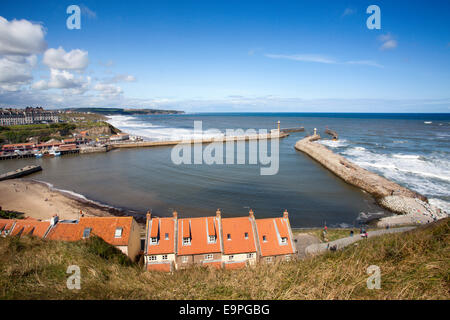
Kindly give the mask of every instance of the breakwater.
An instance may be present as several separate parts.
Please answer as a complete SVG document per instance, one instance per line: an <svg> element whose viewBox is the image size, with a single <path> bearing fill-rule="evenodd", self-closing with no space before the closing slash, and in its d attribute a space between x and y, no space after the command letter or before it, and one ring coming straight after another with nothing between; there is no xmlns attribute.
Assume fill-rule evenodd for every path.
<svg viewBox="0 0 450 320"><path fill-rule="evenodd" d="M202 143L222 142L233 141L245 141L262 139L283 138L288 136L288 133L277 133L251 135L214 137L199 139L176 140L158 141L148 141L132 142L116 143L109 145L113 148L133 148L146 147L167 146L180 144L185 143L191 144Z"/></svg>
<svg viewBox="0 0 450 320"><path fill-rule="evenodd" d="M410 215L411 214L425 216L427 222L434 220L441 217L441 210L428 203L428 199L424 196L376 174L360 167L347 159L333 152L324 146L314 142L320 139L320 135L316 134L300 140L295 144L295 149L302 151L339 177L348 183L357 187L367 192L373 196L378 204L392 212L400 214Z"/></svg>

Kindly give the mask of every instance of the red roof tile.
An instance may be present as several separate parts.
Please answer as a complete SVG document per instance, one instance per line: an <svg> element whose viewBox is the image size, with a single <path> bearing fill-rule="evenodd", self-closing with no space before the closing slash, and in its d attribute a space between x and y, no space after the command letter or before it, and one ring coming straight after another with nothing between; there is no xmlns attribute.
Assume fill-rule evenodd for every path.
<svg viewBox="0 0 450 320"><path fill-rule="evenodd" d="M43 238L50 226L50 222L46 221L40 221L33 219L24 219L22 220L16 220L16 223L12 232L11 235L18 235L22 231L21 235L31 235Z"/></svg>
<svg viewBox="0 0 450 320"><path fill-rule="evenodd" d="M207 225L211 220L213 224L215 229L215 230L219 230L218 221L217 217L203 217L201 218L179 219L178 222L178 255L190 255L208 253L221 252L220 243L221 240L220 237L216 237L215 243L208 243ZM183 237L186 237L186 225L189 225L190 221L190 229L191 245L183 245Z"/></svg>
<svg viewBox="0 0 450 320"><path fill-rule="evenodd" d="M151 237L153 237L152 232L147 240L147 255L163 254L167 254L174 253L175 235L175 222L173 218L154 218L149 221L149 229L153 231L153 226L159 226L159 238L157 244L151 244ZM167 239L165 238L167 233Z"/></svg>
<svg viewBox="0 0 450 320"><path fill-rule="evenodd" d="M90 235L95 235L100 237L105 241L116 246L124 246L128 245L133 221L133 217L81 217L78 223L69 223L59 222L48 234L47 238L54 240L75 241L83 239L83 233L86 228L92 228ZM122 233L121 237L116 238L115 233L117 228L122 228Z"/></svg>
<svg viewBox="0 0 450 320"><path fill-rule="evenodd" d="M283 218L272 218L268 219L256 219L256 223L258 231L258 238L261 250L261 256L271 256L287 254L291 254L295 252L290 238L287 233L287 244L279 244L282 236L277 234L278 225L285 226L281 228L281 234L286 235L284 228L288 228L287 227L288 220ZM282 220L280 219L286 220L278 223L277 224L276 220ZM265 236L266 241L262 240ZM278 230L278 231L280 235L280 230Z"/></svg>
<svg viewBox="0 0 450 320"><path fill-rule="evenodd" d="M224 254L230 254L243 253L256 252L255 240L254 235L253 229L250 217L239 217L237 218L222 218L222 229L224 237L223 242ZM230 234L231 239L229 241L226 235ZM247 238L244 236L247 232Z"/></svg>

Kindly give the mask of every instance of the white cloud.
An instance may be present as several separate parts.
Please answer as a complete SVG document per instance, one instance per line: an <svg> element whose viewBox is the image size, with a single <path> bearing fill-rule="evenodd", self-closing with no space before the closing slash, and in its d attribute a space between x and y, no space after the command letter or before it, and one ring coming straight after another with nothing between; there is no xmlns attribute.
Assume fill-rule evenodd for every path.
<svg viewBox="0 0 450 320"><path fill-rule="evenodd" d="M86 80L81 77L76 77L71 73L65 70L51 69L50 79L48 82L44 80L36 81L38 82L33 83L32 88L37 90L58 89L77 89L76 93L77 92L83 92L83 93L87 90L90 83L90 76Z"/></svg>
<svg viewBox="0 0 450 320"><path fill-rule="evenodd" d="M136 81L136 78L134 76L130 75L120 74L118 74L114 76L106 79L102 82L106 83L110 83L127 82L132 82Z"/></svg>
<svg viewBox="0 0 450 320"><path fill-rule="evenodd" d="M94 86L94 90L99 91L101 96L115 96L119 95L123 93L123 90L118 86L117 86L110 84L98 83Z"/></svg>
<svg viewBox="0 0 450 320"><path fill-rule="evenodd" d="M88 52L79 49L75 49L67 52L61 47L57 49L51 48L44 52L43 63L51 68L55 69L78 70L84 69L88 66L89 62L88 56Z"/></svg>
<svg viewBox="0 0 450 320"><path fill-rule="evenodd" d="M382 44L380 48L380 50L387 50L396 48L398 45L398 43L389 32L388 34L382 35L378 37L378 40L383 43Z"/></svg>
<svg viewBox="0 0 450 320"><path fill-rule="evenodd" d="M4 90L11 91L15 91L19 90L21 86L31 82L32 78L32 70L37 63L37 59L35 55L27 57L19 56L7 56L0 58L0 88Z"/></svg>
<svg viewBox="0 0 450 320"><path fill-rule="evenodd" d="M346 8L341 16L342 17L351 15L357 12L355 11L357 10L355 10L351 8Z"/></svg>
<svg viewBox="0 0 450 320"><path fill-rule="evenodd" d="M354 61L349 61L345 62L348 64L359 65L364 65L376 67L380 68L384 68L384 66L380 64L375 61L371 60L356 60Z"/></svg>
<svg viewBox="0 0 450 320"><path fill-rule="evenodd" d="M292 55L274 54L265 54L266 57L274 59L283 59L299 61L308 62L315 62L320 63L333 64L337 62L333 59L322 55L312 54L296 54Z"/></svg>
<svg viewBox="0 0 450 320"><path fill-rule="evenodd" d="M43 52L46 48L47 45L44 39L45 34L44 29L40 24L35 24L25 20L14 20L10 21L0 16L0 55L18 55L27 56Z"/></svg>

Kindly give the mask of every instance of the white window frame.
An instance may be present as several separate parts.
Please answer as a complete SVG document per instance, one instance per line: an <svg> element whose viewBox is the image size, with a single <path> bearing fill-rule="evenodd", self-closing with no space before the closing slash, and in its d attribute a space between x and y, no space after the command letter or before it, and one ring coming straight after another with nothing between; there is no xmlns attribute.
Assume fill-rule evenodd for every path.
<svg viewBox="0 0 450 320"><path fill-rule="evenodd" d="M123 233L123 228L121 227L117 227L115 230L115 236L113 237L117 238L121 238ZM120 232L118 235L119 230Z"/></svg>
<svg viewBox="0 0 450 320"><path fill-rule="evenodd" d="M205 256L205 260L213 260L213 254L206 254Z"/></svg>
<svg viewBox="0 0 450 320"><path fill-rule="evenodd" d="M188 257L187 256L183 256L182 259L182 263L187 263L188 261Z"/></svg>
<svg viewBox="0 0 450 320"><path fill-rule="evenodd" d="M158 238L156 237L151 237L150 242L151 245L157 245L158 243Z"/></svg>
<svg viewBox="0 0 450 320"><path fill-rule="evenodd" d="M248 253L247 255L247 259L252 259L253 257L253 253Z"/></svg>
<svg viewBox="0 0 450 320"><path fill-rule="evenodd" d="M162 255L162 260L168 260L168 255L166 254L164 255Z"/></svg>
<svg viewBox="0 0 450 320"><path fill-rule="evenodd" d="M229 257L229 261L233 261L234 259L234 255L230 255Z"/></svg>
<svg viewBox="0 0 450 320"><path fill-rule="evenodd" d="M169 240L169 233L165 233L165 240Z"/></svg>
<svg viewBox="0 0 450 320"><path fill-rule="evenodd" d="M285 257L285 261L290 261L291 259L291 255L286 255Z"/></svg>
<svg viewBox="0 0 450 320"><path fill-rule="evenodd" d="M153 255L152 256L148 256L148 260L151 261L156 261L157 260L157 256Z"/></svg>
<svg viewBox="0 0 450 320"><path fill-rule="evenodd" d="M273 257L270 256L265 258L266 262L267 262L269 263L273 261Z"/></svg>
<svg viewBox="0 0 450 320"><path fill-rule="evenodd" d="M282 237L281 240L281 244L287 244L287 237Z"/></svg>
<svg viewBox="0 0 450 320"><path fill-rule="evenodd" d="M230 241L231 241L231 234L228 233L227 236L227 240Z"/></svg>
<svg viewBox="0 0 450 320"><path fill-rule="evenodd" d="M183 244L184 246L191 245L191 238L187 237L184 237L183 240Z"/></svg>
<svg viewBox="0 0 450 320"><path fill-rule="evenodd" d="M216 236L214 235L209 235L208 239L208 243L216 243Z"/></svg>

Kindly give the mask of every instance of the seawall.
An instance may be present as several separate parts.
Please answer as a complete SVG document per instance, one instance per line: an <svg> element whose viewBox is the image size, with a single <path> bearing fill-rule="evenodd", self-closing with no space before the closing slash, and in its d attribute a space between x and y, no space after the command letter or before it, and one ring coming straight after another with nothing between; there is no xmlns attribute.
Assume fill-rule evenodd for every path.
<svg viewBox="0 0 450 320"><path fill-rule="evenodd" d="M415 215L412 219L397 222L393 221L391 225L400 224L430 222L445 216L439 209L429 204L426 197L418 193L401 186L396 183L360 167L347 159L333 152L321 144L314 142L320 139L320 136L316 134L297 141L295 145L295 149L302 151L339 177L348 183L357 187L367 192L373 196L378 204L392 212L405 215ZM389 224L389 219L382 219L378 225L383 227L383 223Z"/></svg>

